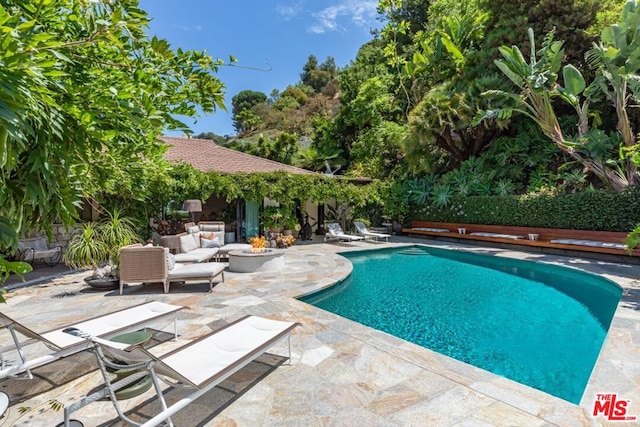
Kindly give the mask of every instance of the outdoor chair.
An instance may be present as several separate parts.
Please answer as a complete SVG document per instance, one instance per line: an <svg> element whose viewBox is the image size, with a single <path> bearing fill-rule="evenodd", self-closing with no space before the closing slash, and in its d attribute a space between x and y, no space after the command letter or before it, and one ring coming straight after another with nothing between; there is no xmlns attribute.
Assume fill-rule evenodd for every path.
<svg viewBox="0 0 640 427"><path fill-rule="evenodd" d="M208 262L185 264L174 262L174 258L169 252L168 248L157 246L150 247L136 244L120 248L120 276L119 291L122 296L125 284L138 283L162 283L164 293L169 293L171 282L208 281L210 293L212 291L214 278L219 277L224 281L224 272L226 264L217 262Z"/></svg>
<svg viewBox="0 0 640 427"><path fill-rule="evenodd" d="M363 237L345 233L342 229L339 223L327 223L326 228L327 232L325 236L325 241L336 240L354 241L363 240Z"/></svg>
<svg viewBox="0 0 640 427"><path fill-rule="evenodd" d="M388 242L389 237L391 237L389 234L373 232L369 231L364 223L356 221L354 224L357 234L367 239L375 239L377 242L378 238L383 239Z"/></svg>
<svg viewBox="0 0 640 427"><path fill-rule="evenodd" d="M253 316L246 316L234 322L184 345L160 357L154 355L140 346L131 346L90 336L80 329L70 328L65 332L88 339L92 350L96 355L102 372L105 385L103 389L72 404L64 407L64 426L71 425L70 414L103 397L110 397L118 415L122 420L135 425L141 425L128 418L119 406L116 391L149 375L163 410L141 426L155 426L167 420L169 426L173 426L171 416L253 361L267 350L288 337L288 361L291 357L290 333L299 323L281 321ZM180 386L193 390L190 394L168 407L158 380L164 381L172 387ZM124 367L138 369L138 371L120 380L110 382L108 368L116 369Z"/></svg>
<svg viewBox="0 0 640 427"><path fill-rule="evenodd" d="M49 247L45 238L43 237L37 237L35 238L21 239L18 243L18 256L19 260L32 264L37 261L42 261L51 268L60 262L62 253L62 248L58 246Z"/></svg>
<svg viewBox="0 0 640 427"><path fill-rule="evenodd" d="M52 330L42 333L36 332L0 312L0 328L6 328L12 336L13 344L0 349L0 380L5 378L26 372L26 378L33 379L31 369L79 352L88 348L88 343L84 339L67 334L62 331L70 327L79 328L95 336L108 339L123 334L142 329L162 319L174 316L174 335L177 339L177 312L185 307L168 304L154 301L141 304ZM24 348L37 342L41 342L53 352L36 358L29 359L25 353ZM6 353L17 351L19 360L11 361L6 358ZM21 342L18 337L18 333L29 339ZM6 408L0 407L1 414Z"/></svg>

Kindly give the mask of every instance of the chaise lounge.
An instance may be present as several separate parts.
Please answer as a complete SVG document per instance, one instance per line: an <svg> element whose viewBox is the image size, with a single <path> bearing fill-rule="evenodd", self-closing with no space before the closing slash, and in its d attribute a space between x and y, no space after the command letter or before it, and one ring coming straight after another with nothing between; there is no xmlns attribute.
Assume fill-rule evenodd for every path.
<svg viewBox="0 0 640 427"><path fill-rule="evenodd" d="M131 307L42 333L38 333L0 312L0 328L7 328L11 335L13 344L0 349L0 379L26 372L27 378L33 378L31 369L79 352L87 348L87 342L80 338L64 333L63 330L71 326L86 331L94 336L108 339L118 335L138 330L166 318L173 316L174 324L174 335L177 339L177 312L186 307L168 304L154 301ZM24 351L24 347L39 341L43 343L54 352L38 357L29 359ZM5 354L16 351L20 360L15 363L9 363ZM4 399L0 398L0 402L8 404L8 399L5 394ZM26 341L20 341L18 334L29 339ZM0 414L7 408L0 405Z"/></svg>
<svg viewBox="0 0 640 427"><path fill-rule="evenodd" d="M123 420L135 425L140 425L128 418L119 407L115 392L130 383L150 374L163 411L141 425L146 426L155 426L167 420L169 425L173 425L170 417L242 368L250 363L267 350L285 339L289 337L289 350L288 359L291 360L290 335L291 331L301 324L251 316L246 316L234 322L170 352L163 356L157 357L141 347L127 345L92 337L81 330L70 328L67 333L90 340L97 356L105 384L103 389L71 405L65 406L64 412L65 420L63 425L70 426L70 417L73 412L102 397L110 397L119 417ZM165 401L159 381L161 376L167 377L183 386L193 390L189 395L168 407ZM137 367L140 371L114 383L110 382L107 367L119 369L124 362L129 368Z"/></svg>
<svg viewBox="0 0 640 427"><path fill-rule="evenodd" d="M219 275L224 282L224 274L225 264L217 262L208 262L188 264L174 263L173 256L166 247L155 246L144 246L137 244L120 248L120 282L119 286L120 296L123 292L124 284L139 283L163 283L164 294L169 292L171 282L200 281L209 281L209 292L212 291L214 279Z"/></svg>
<svg viewBox="0 0 640 427"><path fill-rule="evenodd" d="M364 237L345 233L342 229L339 223L327 223L326 226L327 233L325 236L325 242L333 240L356 241L364 239Z"/></svg>
<svg viewBox="0 0 640 427"><path fill-rule="evenodd" d="M383 239L388 242L389 237L391 237L389 234L373 232L368 230L367 226L363 222L355 221L354 224L357 234L367 239L375 239L377 242L378 238Z"/></svg>

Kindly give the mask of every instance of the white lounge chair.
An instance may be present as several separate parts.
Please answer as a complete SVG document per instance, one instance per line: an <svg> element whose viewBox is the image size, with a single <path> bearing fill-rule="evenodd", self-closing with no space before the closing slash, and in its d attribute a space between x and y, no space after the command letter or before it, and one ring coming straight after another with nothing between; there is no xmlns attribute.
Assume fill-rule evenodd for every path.
<svg viewBox="0 0 640 427"><path fill-rule="evenodd" d="M62 331L71 326L88 332L95 336L107 338L141 329L153 323L170 316L174 316L174 335L177 339L177 312L186 307L157 302L148 302L100 316L60 328L41 333L36 332L14 320L0 311L0 328L7 328L12 337L13 344L0 349L0 379L26 372L27 378L32 379L31 369L70 355L77 353L87 348L88 344L84 339L67 334ZM53 352L33 359L28 359L24 351L24 347L40 341ZM20 360L12 361L7 360L5 354L13 351L17 352ZM29 339L21 343L18 337L18 333ZM0 404L0 413L7 409ZM0 397L0 403L4 402L4 397Z"/></svg>
<svg viewBox="0 0 640 427"><path fill-rule="evenodd" d="M280 321L253 316L246 316L162 356L158 357L139 346L132 346L89 336L76 329L66 330L70 334L83 337L91 341L100 365L105 383L105 388L71 405L67 405L64 410L65 420L63 425L69 426L71 413L102 397L110 397L120 418L135 425L140 425L127 417L120 408L115 395L116 391L150 374L163 411L141 425L146 427L155 426L166 420L172 426L171 416L251 362L270 348L286 338L290 338L290 332L300 323ZM159 382L160 376L167 377L193 390L188 396L167 407ZM127 368L138 368L139 372L134 373L115 383L110 383L107 368L122 368L124 363ZM290 339L289 340L289 361L291 357Z"/></svg>
<svg viewBox="0 0 640 427"><path fill-rule="evenodd" d="M177 312L186 307L167 304L153 301L131 307L42 333L38 333L12 319L0 311L0 328L7 328L12 336L13 344L0 349L0 379L24 372L31 378L31 369L83 350L87 347L86 341L80 338L71 336L62 331L69 327L75 327L86 331L95 336L107 339L122 334L138 330L164 318L174 316L174 334L177 339ZM40 341L54 352L34 359L28 360L24 352L24 346ZM4 354L14 350L18 352L21 362L10 366ZM21 343L18 339L17 333L30 339Z"/></svg>
<svg viewBox="0 0 640 427"><path fill-rule="evenodd" d="M356 241L365 239L363 237L345 233L342 229L339 223L326 223L327 234L325 236L325 241L336 240Z"/></svg>
<svg viewBox="0 0 640 427"><path fill-rule="evenodd" d="M383 239L388 242L389 237L391 237L389 234L373 232L369 231L364 223L362 222L355 221L354 224L357 234L367 239L375 239L377 242L378 238Z"/></svg>

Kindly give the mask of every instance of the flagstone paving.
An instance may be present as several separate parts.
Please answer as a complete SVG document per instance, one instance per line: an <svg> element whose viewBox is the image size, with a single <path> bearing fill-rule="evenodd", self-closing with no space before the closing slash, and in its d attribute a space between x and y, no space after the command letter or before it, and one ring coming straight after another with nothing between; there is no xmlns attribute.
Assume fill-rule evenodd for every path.
<svg viewBox="0 0 640 427"><path fill-rule="evenodd" d="M183 421L175 425L238 426L540 426L626 425L622 422L606 422L602 416L592 417L595 393L618 393L621 399L629 400L627 415L640 415L640 266L432 241L394 237L390 243L366 242L296 245L286 251L284 271L277 273L225 273L225 283L217 284L210 294L206 283L171 286L171 294L163 294L161 286L129 286L121 297L117 291L93 291L82 282L87 272L68 274L38 285L21 288L7 294L8 302L0 309L35 330L42 331L146 301L156 300L189 307L179 317L179 340L161 343L149 350L159 355L245 314L251 314L302 323L292 334L292 360L269 370L268 375L243 369L219 387L182 411ZM386 247L409 243L417 243L570 266L603 275L619 284L625 291L600 356L580 405L572 404L539 391L308 305L293 298L330 286L349 275L352 265L337 252ZM99 371L88 373L74 372L75 376L63 384L52 383L49 391L13 404L0 422L0 426L53 426L63 420L62 411L51 408L52 399L68 406L101 384ZM122 425L109 401L97 401L73 414L87 426ZM123 402L123 407L142 419L156 404L151 390L141 396ZM286 347L280 345L268 353L286 356ZM30 346L32 352L45 351L44 346ZM9 342L8 334L3 334L1 342ZM2 389L12 395L5 382ZM265 359L264 366L276 363Z"/></svg>

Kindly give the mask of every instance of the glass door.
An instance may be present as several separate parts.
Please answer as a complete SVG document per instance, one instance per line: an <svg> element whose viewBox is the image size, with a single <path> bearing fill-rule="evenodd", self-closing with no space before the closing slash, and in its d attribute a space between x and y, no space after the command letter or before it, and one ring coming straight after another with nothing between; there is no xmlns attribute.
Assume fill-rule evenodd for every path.
<svg viewBox="0 0 640 427"><path fill-rule="evenodd" d="M260 231L259 212L259 206L258 202L254 201L245 201L245 231L246 229L245 237L247 240L252 237L259 236Z"/></svg>

